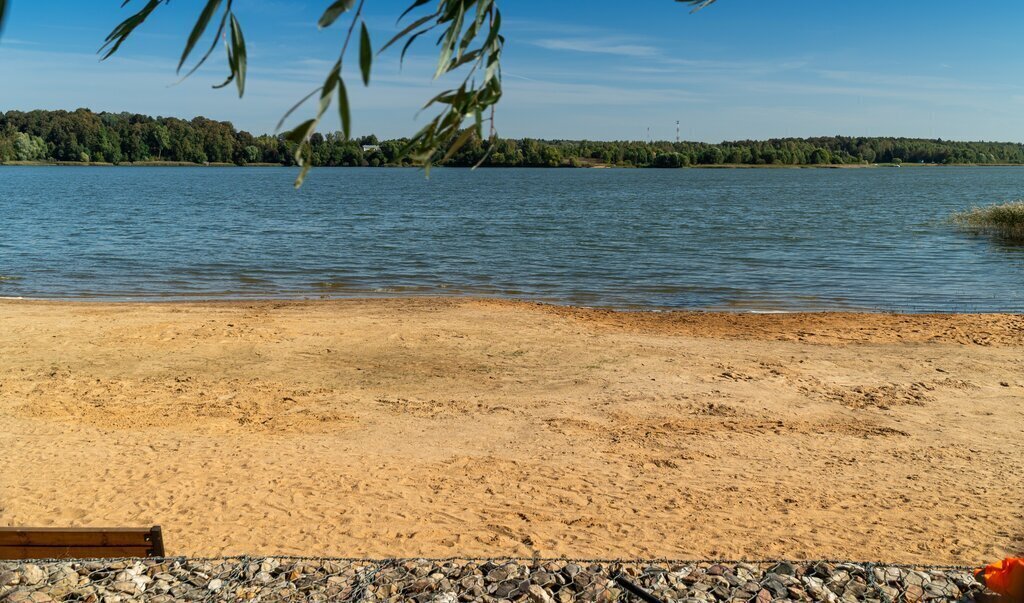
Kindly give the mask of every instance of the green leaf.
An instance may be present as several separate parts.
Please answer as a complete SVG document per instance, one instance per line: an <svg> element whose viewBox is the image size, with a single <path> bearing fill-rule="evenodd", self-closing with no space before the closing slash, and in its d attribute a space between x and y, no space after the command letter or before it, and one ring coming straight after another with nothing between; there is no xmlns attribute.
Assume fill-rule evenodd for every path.
<svg viewBox="0 0 1024 603"><path fill-rule="evenodd" d="M4 20L7 10L7 0L0 0L0 34L3 30Z"/></svg>
<svg viewBox="0 0 1024 603"><path fill-rule="evenodd" d="M451 145L448 150L439 163L443 164L448 161L451 157L475 135L475 130L472 128L466 128Z"/></svg>
<svg viewBox="0 0 1024 603"><path fill-rule="evenodd" d="M339 58L335 63L330 71L321 89L322 95L325 95L332 92L340 78L341 70L341 62Z"/></svg>
<svg viewBox="0 0 1024 603"><path fill-rule="evenodd" d="M295 152L296 161L301 168L293 187L297 189L301 187L312 165L311 157L307 160L307 155L312 156L312 148L308 141L301 142Z"/></svg>
<svg viewBox="0 0 1024 603"><path fill-rule="evenodd" d="M428 32L429 30L428 28L427 30L423 30L409 37L402 49L400 57L400 63L404 63L404 57L409 48L416 39L420 36Z"/></svg>
<svg viewBox="0 0 1024 603"><path fill-rule="evenodd" d="M183 80L187 78L197 71L206 61L210 56L216 47L218 40L220 40L225 28L229 14L227 10L221 19L216 33L212 38L210 46L200 59L181 79ZM231 2L229 1L228 5L230 6Z"/></svg>
<svg viewBox="0 0 1024 603"><path fill-rule="evenodd" d="M208 26L209 22L219 7L222 0L208 0L189 36L178 65L177 70L179 73L198 41Z"/></svg>
<svg viewBox="0 0 1024 603"><path fill-rule="evenodd" d="M421 6L429 2L431 0L415 0L399 17L396 22L400 22L408 13Z"/></svg>
<svg viewBox="0 0 1024 603"><path fill-rule="evenodd" d="M312 132L316 124L316 119L308 119L284 134L285 138L293 143L300 144L304 142Z"/></svg>
<svg viewBox="0 0 1024 603"><path fill-rule="evenodd" d="M678 2L689 4L694 7L691 11L691 13L696 12L714 3L717 0L675 0Z"/></svg>
<svg viewBox="0 0 1024 603"><path fill-rule="evenodd" d="M148 17L162 2L162 0L149 0L145 6L136 13L126 19L116 26L106 38L104 43L101 47L98 52L102 54L101 60L105 60L114 54L134 30L145 21ZM122 7L128 3L123 2Z"/></svg>
<svg viewBox="0 0 1024 603"><path fill-rule="evenodd" d="M300 172L296 179L294 183L294 188L299 189L303 184L306 177L312 166L311 162L305 162L301 167Z"/></svg>
<svg viewBox="0 0 1024 603"><path fill-rule="evenodd" d="M321 88L317 88L312 91L302 98L287 111L284 114L276 125L275 131L280 131L284 123L288 118L293 113L302 105L316 94L321 91Z"/></svg>
<svg viewBox="0 0 1024 603"><path fill-rule="evenodd" d="M500 10L495 9L494 19L487 38L485 42L482 46L484 48L489 48L498 40L501 26L501 14Z"/></svg>
<svg viewBox="0 0 1024 603"><path fill-rule="evenodd" d="M238 90L240 99L244 94L247 66L247 54L245 42L241 27L233 13L230 15L231 37L231 47L232 51L231 56L233 60L232 71Z"/></svg>
<svg viewBox="0 0 1024 603"><path fill-rule="evenodd" d="M456 69L466 63L471 62L479 57L482 53L482 49L476 49L463 55L452 63L448 70L451 71Z"/></svg>
<svg viewBox="0 0 1024 603"><path fill-rule="evenodd" d="M346 141L351 137L351 118L350 107L345 86L343 80L339 78L337 83L338 91L339 114L342 128L342 133Z"/></svg>
<svg viewBox="0 0 1024 603"><path fill-rule="evenodd" d="M457 9L455 17L449 25L447 32L443 37L438 65L434 76L435 80L448 70L449 62L455 50L456 39L462 30L464 13L464 2L457 2Z"/></svg>
<svg viewBox="0 0 1024 603"><path fill-rule="evenodd" d="M320 18L318 24L320 28L325 28L331 25L344 13L352 9L356 0L337 0L328 7Z"/></svg>
<svg viewBox="0 0 1024 603"><path fill-rule="evenodd" d="M371 68L373 56L370 37L364 21L361 25L360 44L360 66L364 83L367 87L369 85Z"/></svg>
<svg viewBox="0 0 1024 603"><path fill-rule="evenodd" d="M378 52L379 55L396 42L418 27L424 24L437 16L437 12L425 16L411 24L399 33L397 34L382 47Z"/></svg>
<svg viewBox="0 0 1024 603"><path fill-rule="evenodd" d="M341 63L339 59L329 73L323 85L320 89L321 94L320 97L318 110L316 118L317 122L321 119L326 110L329 106L336 87L341 77Z"/></svg>
<svg viewBox="0 0 1024 603"><path fill-rule="evenodd" d="M234 71L228 75L228 76L222 83L218 84L212 86L213 89L217 89L224 88L234 80L235 76Z"/></svg>

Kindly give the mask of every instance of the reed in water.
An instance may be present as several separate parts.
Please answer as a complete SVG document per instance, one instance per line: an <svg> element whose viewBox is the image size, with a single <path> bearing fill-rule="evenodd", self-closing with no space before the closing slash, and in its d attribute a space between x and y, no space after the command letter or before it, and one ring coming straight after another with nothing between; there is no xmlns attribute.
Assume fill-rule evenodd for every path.
<svg viewBox="0 0 1024 603"><path fill-rule="evenodd" d="M975 207L970 210L958 213L953 216L953 222L963 229L974 233L990 235L1001 239L1018 243L1024 243L1024 199L985 207Z"/></svg>

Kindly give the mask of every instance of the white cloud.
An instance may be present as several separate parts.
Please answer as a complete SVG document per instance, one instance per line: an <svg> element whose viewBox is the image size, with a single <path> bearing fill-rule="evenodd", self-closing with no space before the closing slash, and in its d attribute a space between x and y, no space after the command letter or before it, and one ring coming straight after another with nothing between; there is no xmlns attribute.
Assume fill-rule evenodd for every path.
<svg viewBox="0 0 1024 603"><path fill-rule="evenodd" d="M534 45L551 50L562 50L586 53L608 54L631 57L649 57L657 55L658 51L655 47L633 44L620 43L605 39L605 40L585 38L558 39L552 38L532 41Z"/></svg>

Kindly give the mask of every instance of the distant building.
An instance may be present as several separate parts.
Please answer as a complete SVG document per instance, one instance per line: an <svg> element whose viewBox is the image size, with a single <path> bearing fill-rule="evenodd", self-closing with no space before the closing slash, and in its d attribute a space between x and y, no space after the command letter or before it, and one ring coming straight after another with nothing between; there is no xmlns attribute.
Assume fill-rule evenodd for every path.
<svg viewBox="0 0 1024 603"><path fill-rule="evenodd" d="M380 152L381 148L379 145L362 145L362 150L364 154L372 153L376 152Z"/></svg>

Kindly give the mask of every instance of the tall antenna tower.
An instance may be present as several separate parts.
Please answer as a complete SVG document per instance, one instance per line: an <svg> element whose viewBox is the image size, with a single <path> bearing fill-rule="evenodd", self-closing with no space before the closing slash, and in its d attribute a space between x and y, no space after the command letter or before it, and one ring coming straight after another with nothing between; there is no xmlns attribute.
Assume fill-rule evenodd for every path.
<svg viewBox="0 0 1024 603"><path fill-rule="evenodd" d="M650 127L649 125L646 130L647 134L647 138L649 143L651 142Z"/></svg>
<svg viewBox="0 0 1024 603"><path fill-rule="evenodd" d="M680 121L676 119L676 143L678 144L680 141Z"/></svg>

